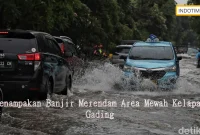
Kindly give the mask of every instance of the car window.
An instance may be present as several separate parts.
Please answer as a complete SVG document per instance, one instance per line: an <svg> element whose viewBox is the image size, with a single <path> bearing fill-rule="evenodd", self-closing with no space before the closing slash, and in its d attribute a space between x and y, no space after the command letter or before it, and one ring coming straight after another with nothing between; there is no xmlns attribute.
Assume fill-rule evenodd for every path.
<svg viewBox="0 0 200 135"><path fill-rule="evenodd" d="M69 42L69 47L70 47L74 55L77 55L77 52L74 44L70 43Z"/></svg>
<svg viewBox="0 0 200 135"><path fill-rule="evenodd" d="M63 41L61 39L57 38L54 39L59 43L63 43Z"/></svg>
<svg viewBox="0 0 200 135"><path fill-rule="evenodd" d="M55 41L49 38L47 38L47 41L49 45L49 50L50 48L49 52L60 56L61 55L60 52L59 48L56 47L58 46L57 43L53 42Z"/></svg>
<svg viewBox="0 0 200 135"><path fill-rule="evenodd" d="M61 56L61 50L57 42L53 40L51 40L53 48L54 48L54 54L59 55L57 56Z"/></svg>
<svg viewBox="0 0 200 135"><path fill-rule="evenodd" d="M38 48L40 52L48 52L48 50L49 48L45 42L45 37L41 34L36 35L37 38Z"/></svg>
<svg viewBox="0 0 200 135"><path fill-rule="evenodd" d="M74 44L67 42L65 42L65 49L68 53L68 51L74 53L72 54L77 55L77 52Z"/></svg>
<svg viewBox="0 0 200 135"><path fill-rule="evenodd" d="M46 42L48 47L48 51L47 52L54 54L54 49L52 44L51 39L50 40L47 36L46 38Z"/></svg>
<svg viewBox="0 0 200 135"><path fill-rule="evenodd" d="M47 40L47 42L49 46L49 52L56 55L61 56L61 51L57 42L52 39L48 37L46 38Z"/></svg>
<svg viewBox="0 0 200 135"><path fill-rule="evenodd" d="M174 54L172 48L173 47L165 46L155 46L157 47L151 46L133 46L131 50L129 56L130 59L139 60L145 60L143 59L148 60L170 60L174 59Z"/></svg>
<svg viewBox="0 0 200 135"><path fill-rule="evenodd" d="M8 53L30 53L34 52L38 50L37 47L37 45L36 38L32 35L28 33L27 34L25 33L21 34L23 33L10 33L6 35L4 34L5 35L0 35L0 45L1 43L0 48L1 52Z"/></svg>
<svg viewBox="0 0 200 135"><path fill-rule="evenodd" d="M59 39L60 38L55 38L55 39L57 42L60 48L62 47L60 46L64 43L63 40Z"/></svg>

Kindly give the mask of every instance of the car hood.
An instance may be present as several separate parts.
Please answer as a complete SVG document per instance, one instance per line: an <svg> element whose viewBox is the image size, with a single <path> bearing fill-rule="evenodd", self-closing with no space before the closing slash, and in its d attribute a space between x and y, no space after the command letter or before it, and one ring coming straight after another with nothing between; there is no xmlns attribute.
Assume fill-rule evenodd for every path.
<svg viewBox="0 0 200 135"><path fill-rule="evenodd" d="M174 60L133 60L127 59L126 64L127 65L140 68L163 68L173 66L175 64Z"/></svg>

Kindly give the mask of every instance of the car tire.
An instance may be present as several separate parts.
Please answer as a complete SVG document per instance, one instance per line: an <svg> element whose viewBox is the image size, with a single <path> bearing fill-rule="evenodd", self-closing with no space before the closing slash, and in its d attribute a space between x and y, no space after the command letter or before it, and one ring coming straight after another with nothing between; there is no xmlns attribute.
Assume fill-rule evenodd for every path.
<svg viewBox="0 0 200 135"><path fill-rule="evenodd" d="M3 93L0 87L0 102L3 101ZM1 119L3 107L0 107L0 121Z"/></svg>
<svg viewBox="0 0 200 135"><path fill-rule="evenodd" d="M66 81L66 86L65 87L61 93L63 95L68 95L68 92L71 91L71 84L72 86L71 78L70 77L66 77L65 83Z"/></svg>
<svg viewBox="0 0 200 135"><path fill-rule="evenodd" d="M45 87L45 92L39 94L39 100L43 100L50 99L52 98L53 90L53 82L49 79L46 84Z"/></svg>

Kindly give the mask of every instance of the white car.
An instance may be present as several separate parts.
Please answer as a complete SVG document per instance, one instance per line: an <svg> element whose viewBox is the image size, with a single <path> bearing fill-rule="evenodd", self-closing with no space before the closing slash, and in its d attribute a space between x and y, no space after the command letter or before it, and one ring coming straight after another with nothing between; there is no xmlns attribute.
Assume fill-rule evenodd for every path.
<svg viewBox="0 0 200 135"><path fill-rule="evenodd" d="M188 48L187 54L191 56L195 57L198 52L198 49L192 48Z"/></svg>

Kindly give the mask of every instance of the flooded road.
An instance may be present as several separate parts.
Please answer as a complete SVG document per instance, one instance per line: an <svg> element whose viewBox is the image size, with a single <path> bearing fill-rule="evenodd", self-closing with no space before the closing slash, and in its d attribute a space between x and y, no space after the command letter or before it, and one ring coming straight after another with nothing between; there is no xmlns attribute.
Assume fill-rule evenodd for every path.
<svg viewBox="0 0 200 135"><path fill-rule="evenodd" d="M182 128L200 127L200 114L199 107L175 107L172 105L178 105L178 103L172 100L175 99L183 104L184 100L195 101L200 101L200 70L195 67L193 59L184 59L180 62L181 72L180 79L179 79L175 90L171 91L153 91L149 90L154 86L149 82L144 82L140 85L141 91L135 91L131 84L125 85L124 84L121 79L122 73L119 69L107 63L102 65L92 63L93 67L88 68L85 72L85 75L81 77L77 76L74 83L73 93L71 93L69 98L61 95L54 95L53 100L62 102L63 99L65 105L63 108L57 107L46 107L45 101L40 108L5 108L3 113L2 120L0 124L0 135L45 135L49 134L56 135L178 135L178 131ZM168 107L144 107L144 103L148 99L152 101L162 101L167 103ZM109 102L113 102L117 103L117 108L114 104L109 106L107 102L107 107L95 107L93 102L104 101ZM85 102L85 107L80 107L80 100L84 100L92 103L93 107L88 107ZM95 117L94 113L100 113L99 117L105 117L103 118L90 118ZM70 106L70 101L73 102L73 106ZM65 104L67 100L69 104Z"/></svg>

